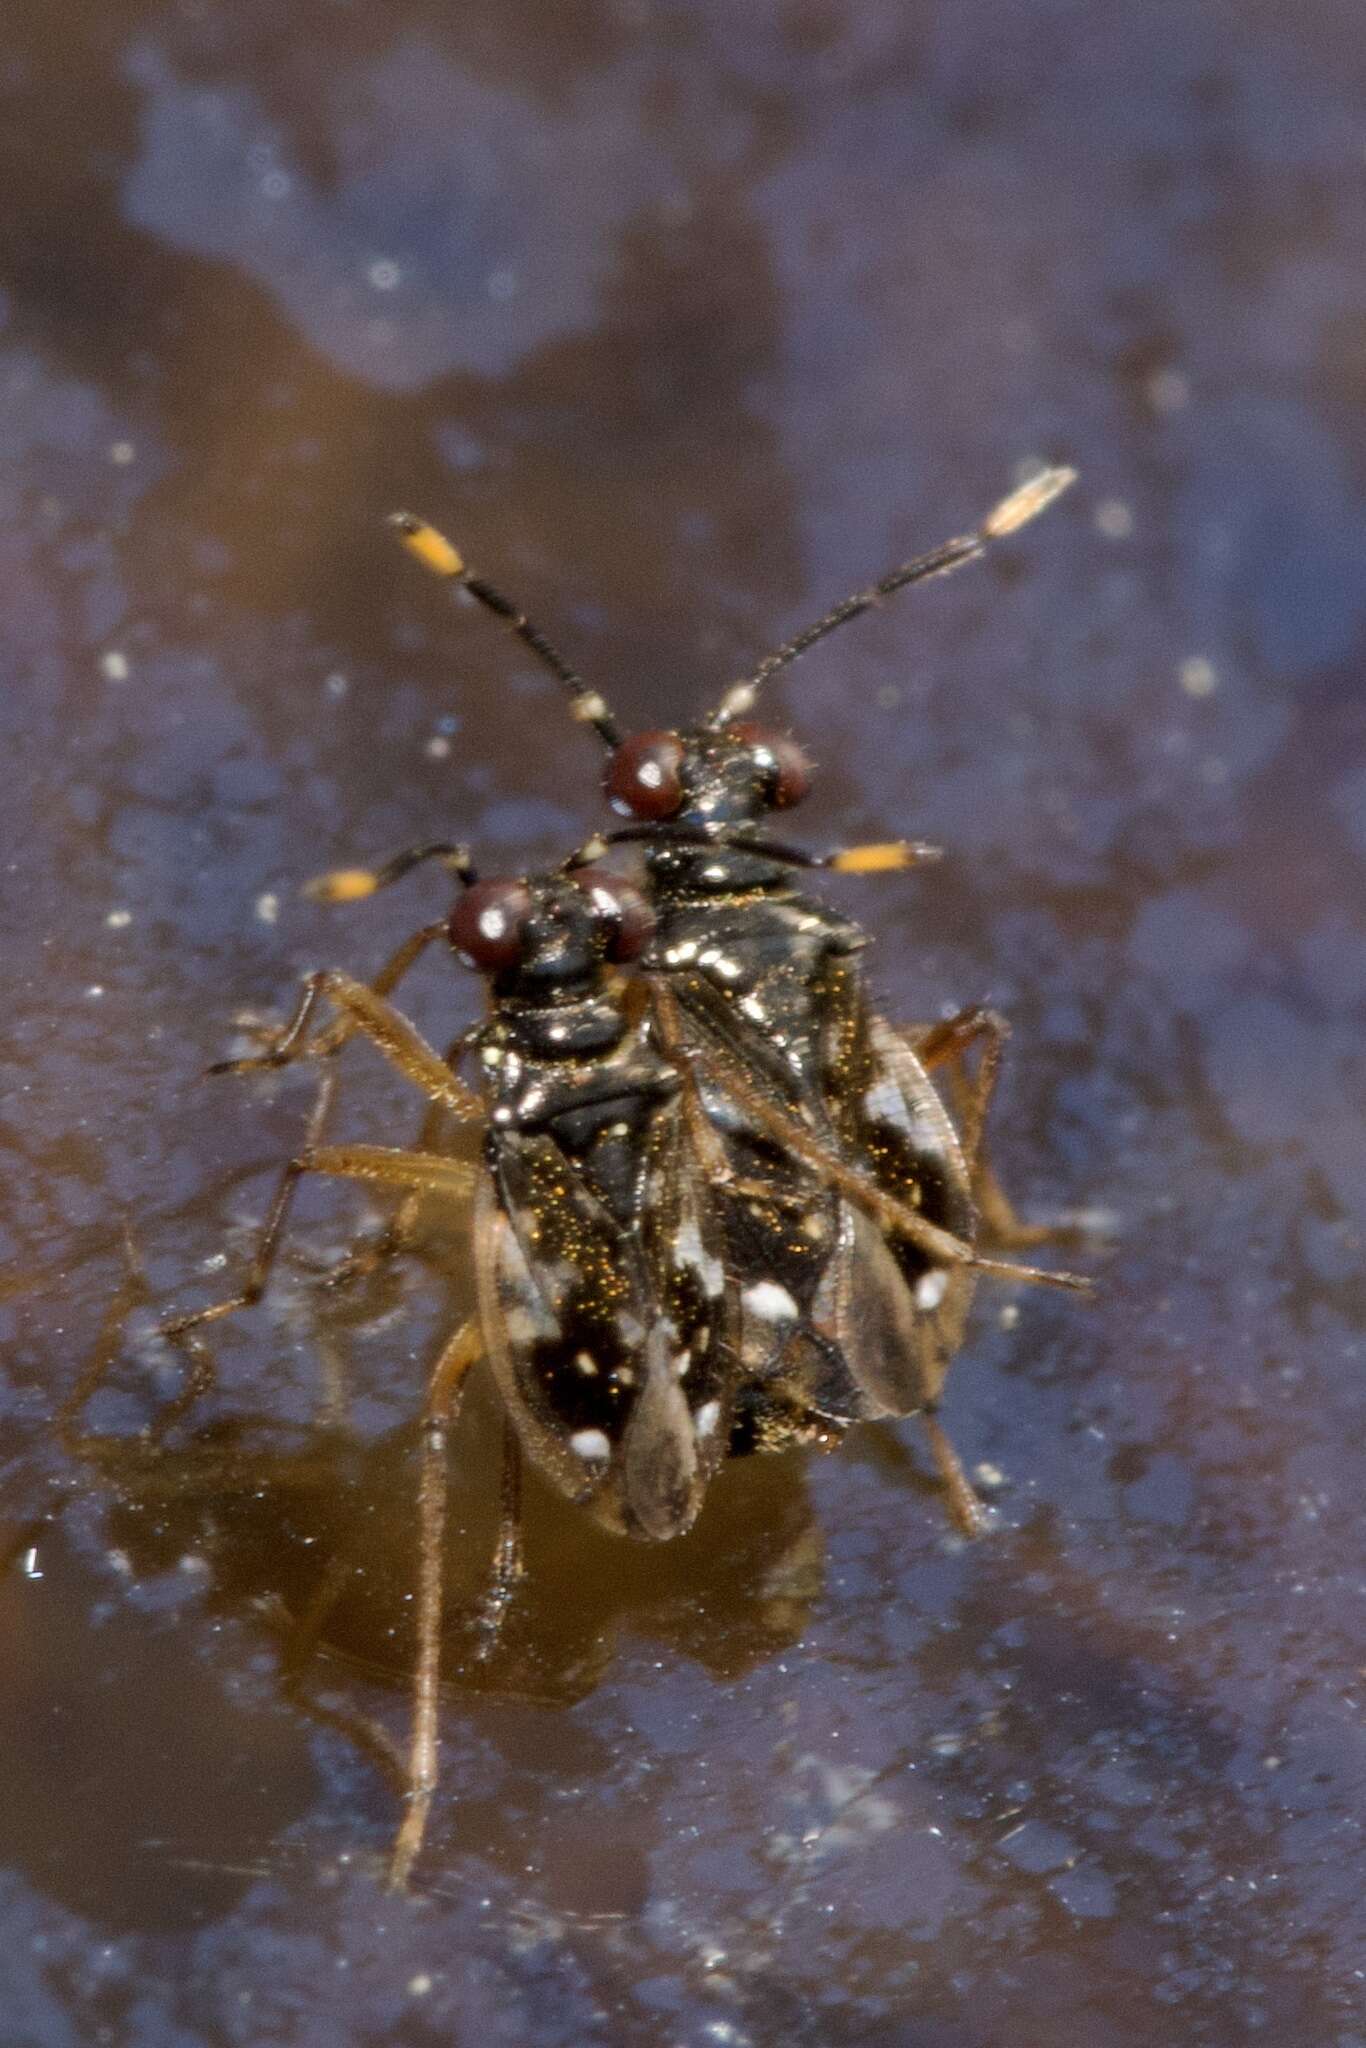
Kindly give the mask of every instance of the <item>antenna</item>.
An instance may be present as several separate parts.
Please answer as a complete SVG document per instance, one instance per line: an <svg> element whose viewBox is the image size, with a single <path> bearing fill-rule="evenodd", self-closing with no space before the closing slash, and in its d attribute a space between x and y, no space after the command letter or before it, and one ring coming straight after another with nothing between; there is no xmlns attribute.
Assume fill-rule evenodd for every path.
<svg viewBox="0 0 1366 2048"><path fill-rule="evenodd" d="M971 534L950 539L928 553L910 559L864 590L854 593L764 659L750 676L732 685L706 723L715 730L750 712L761 684L836 629L911 584L948 573L984 553L990 544L1014 532L1037 516L1076 479L1075 469L1059 467L1042 470L998 503Z"/></svg>
<svg viewBox="0 0 1366 2048"><path fill-rule="evenodd" d="M404 548L431 574L463 590L502 620L569 692L571 716L594 727L608 748L614 751L621 743L621 733L605 700L585 682L542 633L498 589L468 567L456 548L435 527L411 514L397 511L386 522L396 531Z"/></svg>

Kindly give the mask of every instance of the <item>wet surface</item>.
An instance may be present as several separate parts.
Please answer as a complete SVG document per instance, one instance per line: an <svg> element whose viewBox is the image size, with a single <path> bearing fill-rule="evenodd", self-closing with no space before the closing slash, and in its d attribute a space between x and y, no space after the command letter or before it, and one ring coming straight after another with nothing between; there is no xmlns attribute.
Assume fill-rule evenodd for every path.
<svg viewBox="0 0 1366 2048"><path fill-rule="evenodd" d="M1366 2041L1361 1911L1366 903L1366 232L1362 49L1355 6L1055 4L540 7L18 3L0 31L0 708L6 757L0 1475L12 1565L0 1588L0 2038L8 2048L80 2043L861 2042L908 2048ZM802 827L809 842L914 831L952 849L929 878L843 884L895 1016L990 996L1017 1024L996 1153L1026 1206L1103 1201L1124 1219L1098 1306L986 1296L947 1402L968 1465L999 1468L997 1533L970 1550L948 1537L911 1427L871 1432L832 1459L736 1467L677 1547L630 1550L535 1496L527 1600L493 1666L473 1668L467 1627L492 1526L495 1418L475 1399L459 1471L443 1789L414 1897L377 1890L393 1793L345 1725L310 1719L283 1686L289 1644L330 1568L342 1587L321 1660L328 1705L400 1725L412 1530L411 1408L433 1337L458 1308L419 1265L322 1314L302 1272L222 1342L222 1384L166 1458L64 1459L49 1426L119 1284L118 1217L132 1215L158 1300L206 1299L243 1247L306 1108L306 1087L198 1083L242 1012L279 1017L300 971L332 961L364 972L443 899L438 881L342 914L298 896L307 874L433 834L468 835L491 868L559 854L599 817L592 745L486 619L450 616L378 527L396 503L429 511L532 608L634 725L692 706L849 586L969 521L1035 458L1077 462L1083 485L992 565L910 598L795 669L780 700L825 767ZM94 1419L129 1432L169 1369L137 1344ZM348 1099L357 1134L410 1129L404 1097L362 1059ZM335 1255L359 1210L313 1196L295 1242ZM474 992L435 966L412 1003L433 1032Z"/></svg>

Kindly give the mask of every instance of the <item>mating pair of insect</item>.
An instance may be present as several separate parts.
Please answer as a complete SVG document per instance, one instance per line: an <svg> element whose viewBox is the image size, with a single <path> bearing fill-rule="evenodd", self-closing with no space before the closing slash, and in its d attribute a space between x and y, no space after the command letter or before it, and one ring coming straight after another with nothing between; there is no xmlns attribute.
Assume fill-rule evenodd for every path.
<svg viewBox="0 0 1366 2048"><path fill-rule="evenodd" d="M999 1064L1005 1026L980 1008L918 1031L896 1030L874 1010L858 968L862 931L796 886L801 869L904 870L936 852L916 843L857 847L817 857L766 835L766 820L804 796L811 771L798 745L749 718L762 683L840 625L907 585L956 568L1037 515L1072 479L1054 469L1012 493L973 532L903 564L777 649L693 728L623 737L608 707L537 629L432 528L403 514L394 524L422 565L500 617L568 691L571 710L607 747L606 794L630 824L591 842L554 870L507 880L478 879L465 848L443 841L410 848L375 870L340 869L310 886L325 901L357 900L434 860L453 872L462 890L448 919L414 932L369 985L334 970L310 977L287 1026L266 1052L219 1066L241 1072L313 1056L323 1071L303 1150L284 1170L246 1285L234 1297L162 1325L208 1377L202 1328L261 1296L301 1176L335 1174L396 1192L401 1206L370 1258L399 1246L424 1197L472 1198L477 1315L444 1342L427 1386L420 1483L419 1647L407 1807L391 1871L403 1883L420 1845L435 1783L447 1438L468 1369L488 1357L508 1416L498 1598L505 1607L516 1573L515 1466L522 1451L573 1501L614 1533L659 1541L688 1529L727 1456L803 1443L831 1447L857 1420L920 1414L958 1522L972 1530L981 1510L935 1413L978 1275L1082 1288L1087 1282L986 1254L980 1233L1005 1250L1049 1235L1017 1224L985 1165L982 1128ZM324 1143L342 1044L365 1036L428 1100L423 1134L414 1148ZM440 1055L390 1000L416 959L441 941L489 981L489 1014ZM449 1117L481 1123L482 1168L443 1150L437 1138ZM638 883L601 865L619 843L644 847ZM930 1076L944 1070L956 1126Z"/></svg>

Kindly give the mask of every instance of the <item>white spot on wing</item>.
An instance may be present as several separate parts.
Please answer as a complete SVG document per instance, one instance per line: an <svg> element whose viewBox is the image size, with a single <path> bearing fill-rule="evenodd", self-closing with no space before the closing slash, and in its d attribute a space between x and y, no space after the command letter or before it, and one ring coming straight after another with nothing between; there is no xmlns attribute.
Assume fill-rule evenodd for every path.
<svg viewBox="0 0 1366 2048"><path fill-rule="evenodd" d="M927 1312L937 1309L944 1297L948 1286L948 1274L942 1269L936 1268L926 1273L917 1281L914 1291L917 1307Z"/></svg>
<svg viewBox="0 0 1366 2048"><path fill-rule="evenodd" d="M774 1281L761 1281L744 1290L741 1297L743 1306L751 1313L766 1321L800 1321L800 1311L794 1299L784 1287Z"/></svg>
<svg viewBox="0 0 1366 2048"><path fill-rule="evenodd" d="M879 1080L864 1093L864 1105L869 1115L877 1120L894 1123L904 1123L906 1114L905 1105L901 1090L891 1081L885 1078Z"/></svg>
<svg viewBox="0 0 1366 2048"><path fill-rule="evenodd" d="M710 1297L715 1298L723 1293L725 1283L724 1268L721 1261L705 1252L696 1216L690 1213L680 1222L675 1243L675 1255L680 1264L692 1268L699 1276L704 1292Z"/></svg>
<svg viewBox="0 0 1366 2048"><path fill-rule="evenodd" d="M608 1438L601 1429L590 1428L575 1432L569 1439L571 1449L585 1462L594 1463L608 1460L612 1452Z"/></svg>

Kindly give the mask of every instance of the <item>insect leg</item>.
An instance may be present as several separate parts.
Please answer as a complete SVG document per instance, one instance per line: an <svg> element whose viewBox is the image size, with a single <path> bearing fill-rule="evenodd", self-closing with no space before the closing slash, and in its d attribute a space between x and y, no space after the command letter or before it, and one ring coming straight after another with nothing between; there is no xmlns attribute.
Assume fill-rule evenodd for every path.
<svg viewBox="0 0 1366 2048"><path fill-rule="evenodd" d="M986 1231L994 1243L1008 1249L1025 1249L1049 1243L1070 1244L1085 1243L1097 1234L1095 1217L1065 1214L1052 1223L1031 1223L1020 1217L990 1163L985 1140L985 1124L1010 1030L1008 1020L987 1006L973 1006L937 1023L900 1032L926 1070L943 1067L952 1103L959 1117L961 1141L972 1178L973 1192ZM970 1074L965 1059L974 1044L982 1047L976 1074Z"/></svg>
<svg viewBox="0 0 1366 2048"><path fill-rule="evenodd" d="M804 1164L818 1180L840 1191L889 1233L906 1238L937 1264L967 1266L1019 1282L1056 1286L1071 1291L1092 1292L1092 1283L1082 1276L983 1257L965 1242L886 1194L870 1175L851 1165L796 1117L753 1086L742 1064L724 1052L712 1053L688 1046L681 1058L717 1089L730 1095L747 1117ZM658 976L655 982L655 1000L667 1012L676 999Z"/></svg>
<svg viewBox="0 0 1366 2048"><path fill-rule="evenodd" d="M214 1062L206 1071L211 1075L251 1072L282 1067L307 1054L315 1056L332 1056L359 1027L344 1017L336 1020L308 1044L307 1031L323 994L330 994L327 973L312 975L305 981L292 1016L274 1043L263 1053ZM404 941L367 986L371 994L380 1000L390 995L431 944L445 933L445 924L437 923L421 928Z"/></svg>
<svg viewBox="0 0 1366 2048"><path fill-rule="evenodd" d="M303 1156L299 1162L300 1170L360 1180L409 1192L468 1200L477 1183L478 1169L473 1162L450 1158L442 1154L364 1144L350 1144L338 1146L321 1146Z"/></svg>
<svg viewBox="0 0 1366 2048"><path fill-rule="evenodd" d="M406 1192L383 1227L374 1235L361 1238L347 1255L323 1271L321 1284L329 1288L342 1288L410 1250L422 1201L421 1189ZM440 1137L447 1115L443 1105L431 1103L425 1113L414 1142L418 1152L433 1152ZM451 1043L444 1055L447 1066L454 1066L472 1034L465 1032Z"/></svg>
<svg viewBox="0 0 1366 2048"><path fill-rule="evenodd" d="M706 1110L697 1069L691 1063L682 1030L678 1006L665 978L647 976L651 992L654 1028L660 1051L680 1075L682 1112L692 1153L709 1183L735 1199L757 1199L775 1207L799 1210L805 1206L803 1200L763 1181L737 1175L726 1155L724 1145Z"/></svg>
<svg viewBox="0 0 1366 2048"><path fill-rule="evenodd" d="M463 1083L409 1021L382 994L338 970L330 970L310 978L340 1011L338 1044L356 1032L368 1039L398 1071L437 1104L460 1115L472 1116L482 1112L481 1099Z"/></svg>
<svg viewBox="0 0 1366 2048"><path fill-rule="evenodd" d="M235 1295L161 1324L155 1334L178 1347L190 1367L183 1389L156 1419L151 1435L159 1439L215 1381L216 1370L211 1353L196 1333L201 1328L258 1302L268 1283L299 1180L309 1167L296 1155L281 1170L244 1284ZM354 1031L369 1029L361 1015L345 1014L307 1046L307 1032L323 994L333 995L333 979L360 994L386 1018L398 1018L383 999L445 927L435 924L412 935L389 959L369 989L342 976L318 975L310 977L280 1038L268 1052L245 1059L215 1063L209 1073L248 1071L281 1066L302 1055L301 1050L330 1058ZM338 1076L330 1065L324 1069L304 1131L304 1154L319 1146L334 1104ZM477 1101L444 1069L451 1107L467 1108ZM97 1376L62 1410L68 1424L108 1368L108 1360ZM399 1023L421 1045L417 1035L399 1018Z"/></svg>
<svg viewBox="0 0 1366 2048"><path fill-rule="evenodd" d="M929 1444L936 1469L946 1492L952 1517L963 1534L970 1538L978 1536L986 1525L986 1519L980 1502L967 1477L956 1449L939 1420L935 1410L927 1408L917 1418Z"/></svg>
<svg viewBox="0 0 1366 2048"><path fill-rule="evenodd" d="M236 1295L163 1324L158 1333L185 1350L192 1367L186 1387L159 1419L158 1433L163 1433L214 1380L211 1355L194 1332L259 1300L267 1284L298 1181L307 1172L332 1172L410 1189L417 1187L467 1196L473 1184L473 1168L431 1153L418 1155L376 1146L326 1148L319 1143L329 1116L338 1078L334 1068L325 1071L306 1130L303 1151L284 1168L245 1283ZM480 1104L400 1013L364 985L334 971L311 978L344 1012L344 1020L377 1044L391 1061L443 1108L463 1113ZM394 1163L416 1159L425 1167L419 1174L394 1170Z"/></svg>
<svg viewBox="0 0 1366 2048"><path fill-rule="evenodd" d="M419 1539L417 1621L418 1648L414 1674L413 1715L407 1772L406 1810L394 1844L388 1875L390 1889L405 1889L416 1857L420 1851L437 1782L439 1753L438 1698L444 1577L444 1544L447 1498L447 1440L466 1375L484 1349L478 1324L473 1318L461 1326L439 1354L430 1379L422 1419L422 1444L418 1499Z"/></svg>

